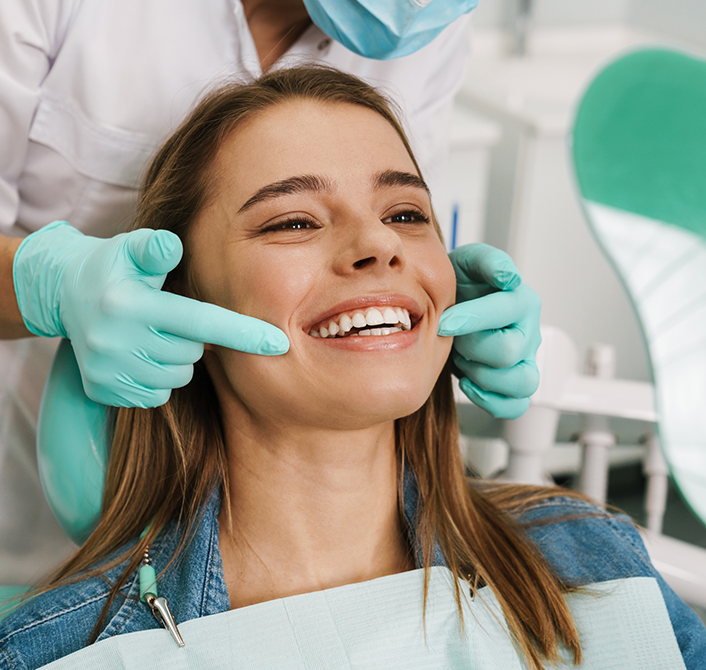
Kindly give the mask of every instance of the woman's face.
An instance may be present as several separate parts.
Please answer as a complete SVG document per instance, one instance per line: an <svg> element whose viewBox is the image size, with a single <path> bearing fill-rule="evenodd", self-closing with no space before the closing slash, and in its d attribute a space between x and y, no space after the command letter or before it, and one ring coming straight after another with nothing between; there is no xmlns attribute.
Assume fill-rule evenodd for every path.
<svg viewBox="0 0 706 670"><path fill-rule="evenodd" d="M290 352L278 357L264 357L216 347L205 356L225 414L236 412L259 422L341 429L358 429L408 415L425 403L450 351L451 339L437 337L438 316L455 301L455 280L452 267L431 222L431 205L427 191L395 130L379 115L360 106L296 100L263 111L239 126L224 142L214 162L212 196L190 232L191 272L201 299L270 322L284 331L290 342Z"/></svg>

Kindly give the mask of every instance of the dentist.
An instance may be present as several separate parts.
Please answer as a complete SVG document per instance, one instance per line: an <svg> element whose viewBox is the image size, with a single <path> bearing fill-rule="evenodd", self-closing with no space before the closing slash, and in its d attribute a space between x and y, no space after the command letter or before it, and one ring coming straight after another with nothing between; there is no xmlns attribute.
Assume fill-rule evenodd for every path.
<svg viewBox="0 0 706 670"><path fill-rule="evenodd" d="M105 405L151 407L166 403L172 389L188 383L206 342L261 355L280 355L289 349L285 334L270 324L160 290L165 276L182 259L179 239L163 230L119 233L134 215L141 172L157 146L180 122L204 92L226 77L255 78L264 70L315 60L343 69L385 90L399 105L433 193L443 177L449 115L468 52L467 16L478 0L210 0L206 3L189 0L4 0L0 5L0 256L0 357L4 372L0 380L0 584L31 583L70 549L42 498L33 457L35 414L54 344L45 338L68 337L72 342L87 397ZM457 276L457 304L442 316L439 335L455 337L453 361L463 389L473 402L497 417L515 418L524 412L539 381L534 358L539 342L539 301L505 253L481 244L456 249L451 256Z"/></svg>

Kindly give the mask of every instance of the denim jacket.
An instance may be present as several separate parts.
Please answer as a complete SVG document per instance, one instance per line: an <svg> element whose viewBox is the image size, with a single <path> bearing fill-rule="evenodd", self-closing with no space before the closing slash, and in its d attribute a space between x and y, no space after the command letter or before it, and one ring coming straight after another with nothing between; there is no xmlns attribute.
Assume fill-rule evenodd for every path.
<svg viewBox="0 0 706 670"><path fill-rule="evenodd" d="M518 518L530 538L564 581L579 585L637 576L653 576L660 586L686 667L690 670L706 670L706 629L696 615L669 587L651 564L639 534L629 519L621 515L607 515L603 510L583 501L562 497L542 502L528 509ZM110 590L109 581L115 580L125 567L119 564L107 572L104 578L96 577L58 588L31 599L0 623L0 670L28 670L42 666L86 646ZM166 596L176 623L230 610L219 546L218 514L220 507L220 497L216 491L204 507L202 519L186 549L158 579L159 594ZM112 604L98 641L122 634L160 627L148 606L140 601L138 575L135 571ZM173 523L163 530L151 548L151 558L157 574L165 568L179 541L181 529ZM414 477L406 477L404 500L411 545L416 546L412 522L418 501ZM437 545L434 554L434 564L444 565L444 556Z"/></svg>

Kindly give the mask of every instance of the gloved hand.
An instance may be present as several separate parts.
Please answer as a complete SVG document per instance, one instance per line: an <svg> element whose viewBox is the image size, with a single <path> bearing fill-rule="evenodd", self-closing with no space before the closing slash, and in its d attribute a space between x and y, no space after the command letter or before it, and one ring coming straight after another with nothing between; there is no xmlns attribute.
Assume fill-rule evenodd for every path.
<svg viewBox="0 0 706 670"><path fill-rule="evenodd" d="M15 289L20 310L28 330L38 335L70 338L78 361L85 392L92 399L105 405L148 407L159 406L167 401L172 389L186 385L193 375L193 363L200 359L206 342L251 353L277 355L287 352L290 344L283 332L271 324L221 308L160 290L169 271L177 266L183 251L180 239L170 231L142 229L105 239L86 236L65 222L58 221L25 238L16 253L13 268Z"/></svg>
<svg viewBox="0 0 706 670"><path fill-rule="evenodd" d="M541 340L540 329L541 302L537 294L524 284L510 257L502 251L485 244L470 244L456 249L449 254L457 276L457 304L444 312L441 317L438 332L442 336L455 336L452 358L455 373L459 378L460 387L471 401L495 417L513 419L522 415L529 406L529 398L537 389L540 380L535 358Z"/></svg>

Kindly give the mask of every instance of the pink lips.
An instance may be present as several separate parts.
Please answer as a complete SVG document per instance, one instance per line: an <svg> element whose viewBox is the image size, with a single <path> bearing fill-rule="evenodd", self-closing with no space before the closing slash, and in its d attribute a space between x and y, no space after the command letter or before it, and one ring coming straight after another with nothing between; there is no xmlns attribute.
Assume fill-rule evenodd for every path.
<svg viewBox="0 0 706 670"><path fill-rule="evenodd" d="M424 318L422 310L417 302L408 296L397 294L363 296L341 302L319 315L305 330L312 340L337 350L345 350L355 352L391 351L406 348L418 340L420 329L416 327ZM342 337L315 337L311 335L312 331L317 330L344 314L351 314L357 312L363 312L376 307L382 310L386 307L395 308L402 308L408 312L411 323L411 329L404 329L386 334L378 334L365 336L353 335ZM371 326L365 329L371 330L376 327Z"/></svg>

